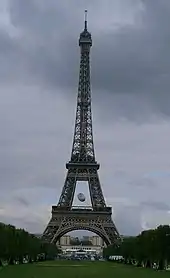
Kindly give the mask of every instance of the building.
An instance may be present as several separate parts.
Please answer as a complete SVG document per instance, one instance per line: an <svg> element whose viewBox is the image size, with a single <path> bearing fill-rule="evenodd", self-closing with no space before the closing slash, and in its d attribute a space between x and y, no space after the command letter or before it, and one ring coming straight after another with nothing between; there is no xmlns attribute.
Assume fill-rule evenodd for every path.
<svg viewBox="0 0 170 278"><path fill-rule="evenodd" d="M57 245L61 247L64 246L69 246L70 245L70 241L71 239L70 235L65 235L61 237L57 243Z"/></svg>
<svg viewBox="0 0 170 278"><path fill-rule="evenodd" d="M101 246L101 247L105 246L105 244L102 238L96 235L95 236L89 237L89 241L91 241L92 245L95 246Z"/></svg>
<svg viewBox="0 0 170 278"><path fill-rule="evenodd" d="M103 247L105 247L105 244L103 240L98 236L97 235L89 237L90 236L84 236L82 240L80 240L80 242L84 241L89 242L91 242L91 245L83 245L83 243L78 244L80 245L74 245L70 243L77 239L78 238L74 238L69 235L64 235L64 236L60 238L60 239L57 243L58 247L61 249L63 254L73 255L74 254L78 254L84 252L84 254L95 255L95 254L101 256L102 256L103 251Z"/></svg>

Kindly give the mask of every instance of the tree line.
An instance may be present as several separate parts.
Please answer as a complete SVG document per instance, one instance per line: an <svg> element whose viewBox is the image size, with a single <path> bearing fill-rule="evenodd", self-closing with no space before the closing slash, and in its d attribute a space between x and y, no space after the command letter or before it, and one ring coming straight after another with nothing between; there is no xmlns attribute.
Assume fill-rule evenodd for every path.
<svg viewBox="0 0 170 278"><path fill-rule="evenodd" d="M41 260L52 259L57 255L58 251L57 246L53 244L43 242L42 240L34 235L29 233L23 229L18 229L11 225L6 225L2 223L0 223L0 266L2 266L4 261L8 264L15 264L17 261L18 263L31 262Z"/></svg>
<svg viewBox="0 0 170 278"><path fill-rule="evenodd" d="M165 269L170 261L170 225L162 225L154 229L152 229L141 232L138 236L134 237L128 237L123 239L122 244L118 247L110 246L104 249L104 257L108 259L115 255L124 257L120 260L126 264L133 264L137 266L141 266L151 268L156 268L161 270Z"/></svg>

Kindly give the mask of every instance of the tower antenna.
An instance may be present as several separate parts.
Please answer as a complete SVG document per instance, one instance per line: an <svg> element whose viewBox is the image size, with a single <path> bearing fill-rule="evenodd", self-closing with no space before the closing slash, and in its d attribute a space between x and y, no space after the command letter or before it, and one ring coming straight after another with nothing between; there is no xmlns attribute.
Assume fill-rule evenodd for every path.
<svg viewBox="0 0 170 278"><path fill-rule="evenodd" d="M83 29L87 30L87 10L85 10L85 28Z"/></svg>

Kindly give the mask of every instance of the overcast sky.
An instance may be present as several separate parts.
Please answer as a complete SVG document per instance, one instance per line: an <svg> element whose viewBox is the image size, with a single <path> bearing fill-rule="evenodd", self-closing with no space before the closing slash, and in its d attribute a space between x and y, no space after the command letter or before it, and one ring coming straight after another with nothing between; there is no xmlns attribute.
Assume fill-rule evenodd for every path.
<svg viewBox="0 0 170 278"><path fill-rule="evenodd" d="M79 52L78 39L83 27L84 10L88 8L88 29L92 33L93 45L91 52L93 127L96 155L97 160L101 166L99 173L103 190L107 204L113 206L113 217L117 227L121 234L136 235L143 229L155 227L160 224L170 224L170 93L170 0L164 0L48 0L0 0L0 7L0 192L0 221L13 224L26 229L31 232L43 232L50 217L51 206L57 203L65 178L66 173L65 164L70 158L74 124L79 67ZM83 185L78 184L77 193L82 191L86 194L88 203L87 191Z"/></svg>

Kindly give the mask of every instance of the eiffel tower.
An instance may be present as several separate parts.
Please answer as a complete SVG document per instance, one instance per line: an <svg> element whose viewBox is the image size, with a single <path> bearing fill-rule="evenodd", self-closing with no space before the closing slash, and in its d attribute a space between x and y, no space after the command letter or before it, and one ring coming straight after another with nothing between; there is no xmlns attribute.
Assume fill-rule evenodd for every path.
<svg viewBox="0 0 170 278"><path fill-rule="evenodd" d="M65 234L74 230L87 230L95 233L101 237L107 245L116 244L114 245L119 245L121 241L121 238L111 217L112 213L112 208L106 206L98 174L98 170L100 165L96 162L95 157L92 127L91 99L90 76L90 49L92 45L92 39L90 34L87 29L87 11L85 11L84 31L80 34L79 43L81 55L80 62L79 83L78 88L77 105L74 135L70 162L66 163L67 174L60 198L57 206L52 206L52 216L43 234L42 238L48 242L55 243ZM91 207L73 207L73 200L75 193L76 185L77 181L88 181L91 203Z"/></svg>

